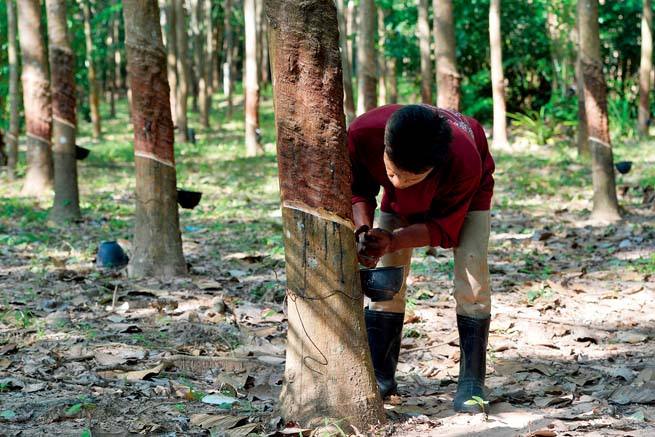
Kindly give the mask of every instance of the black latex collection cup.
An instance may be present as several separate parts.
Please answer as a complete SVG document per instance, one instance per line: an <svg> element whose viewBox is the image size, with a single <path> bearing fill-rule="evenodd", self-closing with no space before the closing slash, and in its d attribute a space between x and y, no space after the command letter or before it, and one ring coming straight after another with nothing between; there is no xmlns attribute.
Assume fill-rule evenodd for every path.
<svg viewBox="0 0 655 437"><path fill-rule="evenodd" d="M392 300L395 294L399 292L402 287L404 278L404 266L390 266L392 267L368 268L364 268L360 269L360 277L362 290L365 296L369 297L374 302Z"/></svg>

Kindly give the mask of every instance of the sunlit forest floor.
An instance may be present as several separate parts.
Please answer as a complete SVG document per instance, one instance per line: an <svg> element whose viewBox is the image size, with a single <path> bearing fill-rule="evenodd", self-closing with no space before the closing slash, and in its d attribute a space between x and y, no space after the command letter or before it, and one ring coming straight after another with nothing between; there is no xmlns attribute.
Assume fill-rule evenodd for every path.
<svg viewBox="0 0 655 437"><path fill-rule="evenodd" d="M20 196L20 182L8 183L3 175L0 186L0 413L1 435L128 435L208 435L268 434L284 427L276 406L283 374L285 342L284 265L275 155L272 104L269 93L262 108L262 131L267 154L257 158L243 158L242 112L238 105L230 118L223 100L213 115L211 132L202 131L193 113L198 144L176 145L179 186L204 192L201 203L195 210L181 210L180 223L191 276L166 282L128 280L123 272L98 271L94 263L98 243L117 239L128 251L134 205L134 180L131 126L122 101L117 119L104 119L104 140L91 142L89 124L82 123L79 144L93 150L89 158L79 163L83 222L60 228L47 220L51 198L38 201ZM591 191L590 165L577 160L574 149L564 144L540 146L517 139L515 150L495 153L497 166L490 255L494 303L488 360L489 416L454 415L451 408L459 357L453 300L451 296L452 252L439 250L436 257L415 250L399 375L401 395L386 403L390 424L372 434L461 436L554 435L654 435L655 411L655 215L652 204L643 202L643 187L655 184L655 141L618 143L616 158L635 161L631 173L616 176L625 220L607 227L589 223Z"/></svg>

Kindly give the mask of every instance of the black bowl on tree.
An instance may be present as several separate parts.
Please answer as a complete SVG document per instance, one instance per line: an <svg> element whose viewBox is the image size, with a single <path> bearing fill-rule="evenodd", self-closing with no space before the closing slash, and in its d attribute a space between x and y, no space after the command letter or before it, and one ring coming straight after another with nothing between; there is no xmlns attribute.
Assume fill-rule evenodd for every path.
<svg viewBox="0 0 655 437"><path fill-rule="evenodd" d="M177 201L180 206L185 209L192 209L196 207L199 203L202 196L202 192L190 191L181 189L177 189Z"/></svg>
<svg viewBox="0 0 655 437"><path fill-rule="evenodd" d="M75 150L76 154L76 159L79 160L83 160L87 158L90 153L90 150L86 148L80 146L76 146Z"/></svg>
<svg viewBox="0 0 655 437"><path fill-rule="evenodd" d="M404 266L393 266L391 267L384 267L368 269L360 269L360 276L362 292L374 302L392 300L394 296L402 288L404 277Z"/></svg>
<svg viewBox="0 0 655 437"><path fill-rule="evenodd" d="M631 169L632 165L632 161L621 161L616 163L615 162L615 167L619 173L623 174L627 174Z"/></svg>
<svg viewBox="0 0 655 437"><path fill-rule="evenodd" d="M105 268L119 269L124 267L129 263L129 258L120 245L115 241L102 241L99 246L96 258L96 263L98 267Z"/></svg>

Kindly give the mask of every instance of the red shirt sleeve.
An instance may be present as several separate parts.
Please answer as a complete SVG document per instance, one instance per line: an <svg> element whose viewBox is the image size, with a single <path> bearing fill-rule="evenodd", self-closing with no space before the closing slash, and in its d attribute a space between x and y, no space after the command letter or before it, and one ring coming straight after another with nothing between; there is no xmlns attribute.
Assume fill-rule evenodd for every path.
<svg viewBox="0 0 655 437"><path fill-rule="evenodd" d="M367 202L375 208L377 206L376 197L380 190L380 185L376 181L363 161L360 157L359 151L366 146L362 142L357 130L349 130L347 139L349 155L351 161L352 179L352 205L361 202Z"/></svg>
<svg viewBox="0 0 655 437"><path fill-rule="evenodd" d="M431 246L436 247L449 248L456 247L459 243L460 233L473 196L479 185L479 177L469 177L454 184L454 188L448 195L448 202L450 206L446 209L438 212L438 216L434 215L428 218L425 223L427 226L430 234Z"/></svg>

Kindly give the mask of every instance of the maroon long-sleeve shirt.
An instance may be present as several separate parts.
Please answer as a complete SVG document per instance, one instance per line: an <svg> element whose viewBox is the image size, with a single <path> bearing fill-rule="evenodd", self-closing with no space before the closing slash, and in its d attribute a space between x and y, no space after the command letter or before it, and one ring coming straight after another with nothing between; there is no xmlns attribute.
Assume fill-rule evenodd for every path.
<svg viewBox="0 0 655 437"><path fill-rule="evenodd" d="M483 128L475 119L463 116L457 112L431 107L449 120L452 134L448 163L439 170L434 170L422 182L405 189L396 189L388 179L383 160L385 127L387 121L395 111L404 106L394 104L380 107L363 114L352 122L348 131L348 146L353 172L352 203L367 202L374 206L381 186L384 190L381 205L381 211L393 213L407 219L411 223L425 223L429 229L431 245L446 248L458 246L460 233L467 211L489 210L494 186L493 172L495 167Z"/></svg>

